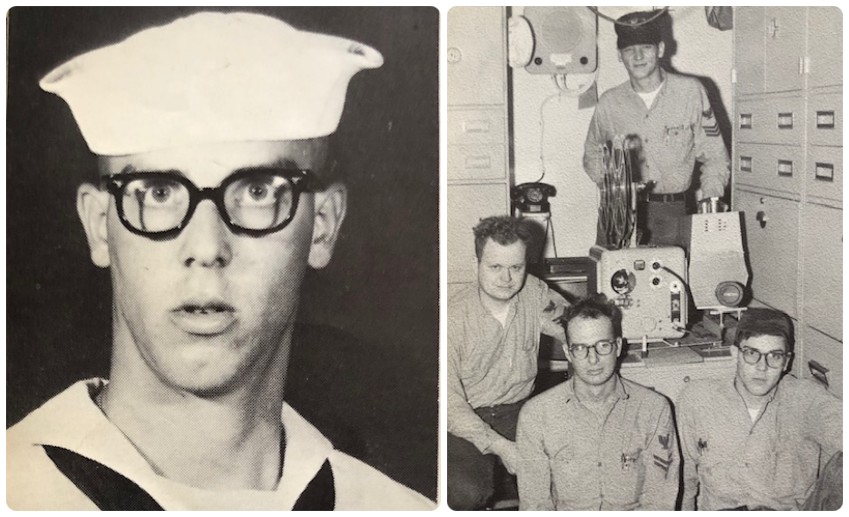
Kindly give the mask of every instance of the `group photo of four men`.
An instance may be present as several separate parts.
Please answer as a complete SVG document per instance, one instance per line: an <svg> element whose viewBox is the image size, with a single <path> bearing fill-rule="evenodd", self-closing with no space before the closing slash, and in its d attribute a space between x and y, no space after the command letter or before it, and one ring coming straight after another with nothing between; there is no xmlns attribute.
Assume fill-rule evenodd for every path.
<svg viewBox="0 0 849 517"><path fill-rule="evenodd" d="M794 330L791 319L780 311L755 307L744 311L728 344L735 371L722 378L690 380L675 401L619 375L625 349L621 326L623 311L601 294L568 301L527 270L530 262L539 260L534 229L537 220L495 215L482 220L467 236L475 242L477 281L454 294L448 304L448 505L455 510L505 509L534 510L761 510L838 509L842 504L842 402L817 383L788 375L794 355ZM708 94L699 79L665 70L664 11L635 11L615 19L617 55L629 78L600 95L587 131L583 153L583 171L602 189L605 170L599 147L623 134L639 143L636 161L653 187L641 197L638 210L644 219L637 233L640 245L687 247L683 218L700 202L723 199L730 176L729 159ZM547 389L539 383L541 334L549 336L569 361L567 378ZM597 244L610 245L599 221Z"/></svg>

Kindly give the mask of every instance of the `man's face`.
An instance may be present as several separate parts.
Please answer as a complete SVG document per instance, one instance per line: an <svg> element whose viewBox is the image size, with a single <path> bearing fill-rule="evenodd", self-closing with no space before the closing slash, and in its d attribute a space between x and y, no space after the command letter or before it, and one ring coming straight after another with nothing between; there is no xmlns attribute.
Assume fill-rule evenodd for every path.
<svg viewBox="0 0 849 517"><path fill-rule="evenodd" d="M736 356L737 365L736 374L738 388L742 387L751 394L758 397L766 395L777 386L783 373L789 364L789 359L785 359L781 367L775 368L767 366L766 357L762 356L755 364L749 364L745 361L743 351L747 348L754 350L762 354L767 354L771 352L787 352L786 343L783 337L767 335L749 337L740 343L740 348L732 347L732 351Z"/></svg>
<svg viewBox="0 0 849 517"><path fill-rule="evenodd" d="M525 280L526 266L526 246L520 239L508 245L502 245L489 238L484 245L478 265L478 280L481 291L490 298L497 301L507 301L511 299L522 289Z"/></svg>
<svg viewBox="0 0 849 517"><path fill-rule="evenodd" d="M294 219L282 230L259 237L236 234L226 227L213 201L201 201L187 226L175 237L158 241L129 232L119 221L113 196L97 190L86 197L82 186L78 201L96 264L110 267L114 294L113 306L114 346L112 375L152 373L162 384L196 393L225 393L247 379L256 379L285 367L289 355L282 338L293 322L299 301L299 291L307 264L321 268L329 258L335 236L327 243L327 224L341 223L344 212L344 187L336 190L302 194ZM128 156L100 158L102 173L119 173L129 166L138 171L179 171L200 188L216 186L233 171L244 167L291 163L303 168L314 168L323 153L301 142L244 142L159 151ZM338 221L329 221L322 209L333 195L341 196L342 210ZM98 205L103 207L103 216L96 213Z"/></svg>
<svg viewBox="0 0 849 517"><path fill-rule="evenodd" d="M665 47L663 41L658 44L642 44L632 45L619 50L619 59L624 65L631 79L637 80L647 78L653 74L658 70L660 59L663 55Z"/></svg>
<svg viewBox="0 0 849 517"><path fill-rule="evenodd" d="M615 374L617 359L621 350L621 341L615 337L613 325L609 318L603 316L596 319L578 317L569 321L567 329L567 345L564 345L566 353L572 363L576 381L593 386L598 386L607 382ZM589 348L586 352L586 357L580 357L570 349L578 345L591 346L597 344L596 348ZM606 355L599 354L597 350L602 342L614 343L612 351Z"/></svg>

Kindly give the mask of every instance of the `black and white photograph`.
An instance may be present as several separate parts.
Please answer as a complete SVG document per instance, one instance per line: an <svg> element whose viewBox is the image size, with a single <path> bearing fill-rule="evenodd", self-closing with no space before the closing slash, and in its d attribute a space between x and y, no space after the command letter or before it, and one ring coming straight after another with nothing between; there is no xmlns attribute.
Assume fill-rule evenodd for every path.
<svg viewBox="0 0 849 517"><path fill-rule="evenodd" d="M13 510L425 510L437 508L439 424L439 9L432 7L103 7L69 8L12 7L7 12L6 264L6 505Z"/></svg>
<svg viewBox="0 0 849 517"><path fill-rule="evenodd" d="M838 510L842 505L842 274L843 14L838 7L648 7L454 7L447 11L447 256L446 503L452 510Z"/></svg>

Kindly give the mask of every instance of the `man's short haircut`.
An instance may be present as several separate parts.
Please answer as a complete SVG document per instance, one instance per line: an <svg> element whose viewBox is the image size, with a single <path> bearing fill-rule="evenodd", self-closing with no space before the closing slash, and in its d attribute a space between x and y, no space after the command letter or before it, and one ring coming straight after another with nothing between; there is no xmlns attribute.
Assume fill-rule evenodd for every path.
<svg viewBox="0 0 849 517"><path fill-rule="evenodd" d="M750 308L743 312L737 327L736 334L734 340L734 345L739 347L744 341L750 338L760 336L774 336L783 338L786 344L785 350L792 353L794 341L793 327L789 317L782 312L776 310L764 308Z"/></svg>
<svg viewBox="0 0 849 517"><path fill-rule="evenodd" d="M475 238L475 251L478 262L481 259L484 247L488 239L492 239L495 242L501 245L506 246L520 240L525 244L526 248L530 248L530 244L533 237L532 231L527 220L508 216L493 216L482 219L479 223L473 230Z"/></svg>
<svg viewBox="0 0 849 517"><path fill-rule="evenodd" d="M562 316L559 321L566 333L567 340L568 342L568 324L573 320L577 318L588 319L598 319L603 317L611 320L616 337L621 336L621 312L614 302L607 299L604 294L596 294L581 299L574 304L566 308Z"/></svg>

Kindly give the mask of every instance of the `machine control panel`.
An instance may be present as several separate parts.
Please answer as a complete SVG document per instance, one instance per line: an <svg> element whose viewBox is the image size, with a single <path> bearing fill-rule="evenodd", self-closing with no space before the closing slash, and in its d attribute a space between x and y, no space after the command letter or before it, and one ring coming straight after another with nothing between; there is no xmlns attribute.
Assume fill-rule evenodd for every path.
<svg viewBox="0 0 849 517"><path fill-rule="evenodd" d="M612 300L622 311L622 334L628 340L660 340L670 338L678 338L684 335L687 321L687 296L686 285L687 265L683 250L675 247L661 248L627 248L612 250L595 247L590 254L597 263L597 290Z"/></svg>

